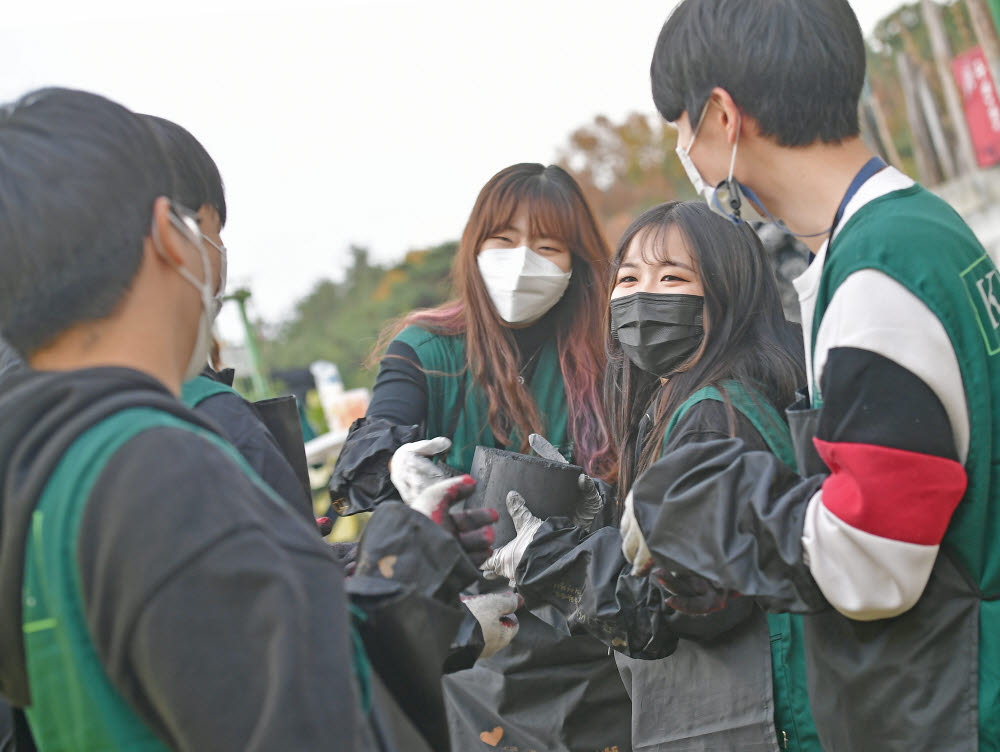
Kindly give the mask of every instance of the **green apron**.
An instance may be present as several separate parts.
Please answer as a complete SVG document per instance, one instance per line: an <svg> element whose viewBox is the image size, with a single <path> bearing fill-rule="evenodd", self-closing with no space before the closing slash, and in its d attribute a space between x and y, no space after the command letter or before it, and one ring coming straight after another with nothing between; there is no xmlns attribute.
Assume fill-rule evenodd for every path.
<svg viewBox="0 0 1000 752"><path fill-rule="evenodd" d="M951 207L917 184L870 201L849 219L833 240L825 261L810 330L814 350L822 320L839 287L857 271L873 270L892 278L925 304L944 327L959 363L968 408L970 440L965 466L968 482L964 497L953 513L924 593L913 609L891 619L860 623L830 612L805 618L812 662L818 661L814 707L822 728L842 745L879 737L880 729L915 729L902 743L921 750L952 743L955 747L1000 750L1000 557L1000 312L1000 274L988 253ZM799 441L810 444L824 399L814 382L807 403L788 415L805 423ZM857 680L847 703L825 696L832 682L849 685ZM933 696L910 687L907 675L924 677L936 686ZM842 713L855 707L862 716L847 729L842 722ZM886 697L899 677L899 698ZM929 736L918 730L930 723L935 731ZM896 665L907 665L907 672L895 672ZM873 686L884 678L885 686Z"/></svg>
<svg viewBox="0 0 1000 752"><path fill-rule="evenodd" d="M466 473L470 471L476 445L481 445L519 451L524 437L513 435L510 444L500 445L489 426L488 404L467 363L464 336L437 335L416 326L409 326L396 337L413 349L420 361L419 367L426 373L428 392L427 416L425 426L425 437L448 436L453 443L445 461L452 468ZM563 455L573 461L573 446L568 429L568 409L557 344L554 338L541 348L535 369L527 386L545 423L542 433Z"/></svg>
<svg viewBox="0 0 1000 752"><path fill-rule="evenodd" d="M472 668L446 675L443 682L448 709L451 746L455 752L490 748L567 752L590 752L594 750L629 749L629 701L607 648L589 634L569 634L563 617L552 607L544 606L519 613L520 631L509 646L491 658L477 661ZM477 444L519 451L522 438L516 435L508 445L500 445L490 428L487 401L468 367L464 336L437 335L412 325L396 337L413 349L427 378L428 402L424 431L426 437L447 436L454 442L445 462L455 469L469 473ZM573 444L569 434L567 401L555 337L543 345L527 386L545 423L543 434L571 462Z"/></svg>

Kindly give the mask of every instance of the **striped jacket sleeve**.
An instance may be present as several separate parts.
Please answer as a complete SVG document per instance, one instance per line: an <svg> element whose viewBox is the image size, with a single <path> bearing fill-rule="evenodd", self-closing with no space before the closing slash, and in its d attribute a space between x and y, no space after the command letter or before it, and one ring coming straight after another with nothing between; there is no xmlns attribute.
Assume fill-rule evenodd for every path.
<svg viewBox="0 0 1000 752"><path fill-rule="evenodd" d="M831 473L808 502L802 537L803 552L812 575L826 599L842 614L861 621L888 618L912 608L924 590L949 521L966 488L965 462L970 441L968 408L957 357L941 322L919 298L890 277L876 270L863 270L850 275L834 293L817 332L813 362L823 408L814 444Z"/></svg>

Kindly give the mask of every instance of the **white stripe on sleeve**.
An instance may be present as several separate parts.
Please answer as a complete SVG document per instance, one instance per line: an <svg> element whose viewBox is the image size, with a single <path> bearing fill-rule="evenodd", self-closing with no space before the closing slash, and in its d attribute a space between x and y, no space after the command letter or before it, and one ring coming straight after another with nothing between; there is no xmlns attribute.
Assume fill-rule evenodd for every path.
<svg viewBox="0 0 1000 752"><path fill-rule="evenodd" d="M883 538L852 527L833 514L822 504L822 489L812 497L807 508L802 540L806 562L820 590L835 609L849 618L864 621L888 618L902 613L913 607L922 594L928 580L938 552L938 546L916 544Z"/></svg>

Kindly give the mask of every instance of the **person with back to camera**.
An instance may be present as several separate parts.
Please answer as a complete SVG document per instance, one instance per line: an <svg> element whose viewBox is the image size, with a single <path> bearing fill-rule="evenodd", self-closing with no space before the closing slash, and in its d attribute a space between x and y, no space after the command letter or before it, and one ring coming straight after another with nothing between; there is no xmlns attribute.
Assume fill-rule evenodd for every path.
<svg viewBox="0 0 1000 752"><path fill-rule="evenodd" d="M791 399L803 373L800 336L784 318L775 282L759 239L747 225L738 227L696 202L670 202L645 211L623 234L612 263L608 347L610 354L604 399L619 450L619 498L625 498L636 478L656 460L690 443L736 436L750 448L775 453L783 462L795 464L788 428L777 408ZM619 531L609 527L589 534L556 517L543 521L531 514L515 491L508 501L519 535L493 555L483 567L515 581L527 603L548 602L617 651L618 666L632 699L632 741L634 750L819 750L807 704L799 617L767 614L747 598L733 598L708 615L693 617L674 611L656 576L633 577L622 552Z"/></svg>
<svg viewBox="0 0 1000 752"><path fill-rule="evenodd" d="M518 163L499 172L481 190L463 234L453 267L456 298L435 309L414 312L386 332L387 345L366 418L354 426L330 484L335 506L347 513L371 507L395 487L404 499L447 471L428 458L439 453L451 469L468 473L477 444L527 452L529 434L544 434L568 457L596 478L610 477L615 461L606 420L594 406L599 404L604 362L601 303L610 254L578 184L560 167ZM487 741L523 749L558 750L629 749L629 701L607 648L578 628L571 635L563 617L546 605L519 618L520 630L509 647L472 668L444 677L454 748L485 749ZM594 480L584 476L577 522L581 527L607 524ZM494 593L467 600L488 633L504 609L491 606Z"/></svg>
<svg viewBox="0 0 1000 752"><path fill-rule="evenodd" d="M0 109L0 334L27 362L0 381L0 695L13 704L40 749L316 750L334 747L397 752L448 748L441 692L410 697L383 682L418 666L433 688L463 615L457 593L477 576L443 510L472 489L469 476L439 482L406 505L389 501L373 514L359 548L357 573L349 580L314 528L256 474L213 424L178 401L182 383L198 374L205 363L221 271L205 247L194 215L172 196L175 180L167 156L146 121L111 100L81 91L44 88ZM419 649L400 656L398 635L412 622L421 626Z"/></svg>
<svg viewBox="0 0 1000 752"><path fill-rule="evenodd" d="M807 393L788 413L802 479L766 452L749 452L738 438L694 443L659 460L636 483L623 522L623 544L637 571L659 566L675 580L675 606L697 611L706 591L738 592L773 612L802 612L810 702L821 742L829 750L947 750L1000 749L1000 440L1000 275L980 243L951 207L870 153L859 136L858 103L864 81L865 48L858 22L847 0L683 0L664 23L651 64L653 98L662 116L678 125L678 153L698 191L737 222L747 219L750 207L780 219L787 230L801 236L816 258L795 284L802 309Z"/></svg>
<svg viewBox="0 0 1000 752"><path fill-rule="evenodd" d="M240 452L250 465L267 483L310 521L314 521L312 500L274 436L249 403L226 383L223 375L213 370L206 362L200 374L182 385L181 399L190 407L205 415L223 429L225 436ZM149 115L142 115L160 141L173 168L175 179L175 199L194 215L202 241L207 247L214 266L219 268L221 283L213 298L216 312L221 306L226 280L227 251L221 239L221 232L226 223L227 211L223 181L214 161L199 141L183 127L166 119Z"/></svg>

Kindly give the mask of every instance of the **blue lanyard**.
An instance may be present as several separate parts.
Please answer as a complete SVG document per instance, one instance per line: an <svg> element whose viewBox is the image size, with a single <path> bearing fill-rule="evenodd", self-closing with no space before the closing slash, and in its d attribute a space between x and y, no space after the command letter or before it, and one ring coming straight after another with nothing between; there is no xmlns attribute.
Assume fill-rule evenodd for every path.
<svg viewBox="0 0 1000 752"><path fill-rule="evenodd" d="M868 160L853 179L837 209L829 234L827 246L827 254L832 244L833 234L843 218L847 205L860 189L868 180L888 165L880 157L876 156ZM816 257L810 250L809 259L810 265Z"/></svg>
<svg viewBox="0 0 1000 752"><path fill-rule="evenodd" d="M831 230L831 237L833 232L842 220L847 205L866 181L888 166L880 157L876 156L869 159L853 179L846 192L836 212Z"/></svg>

